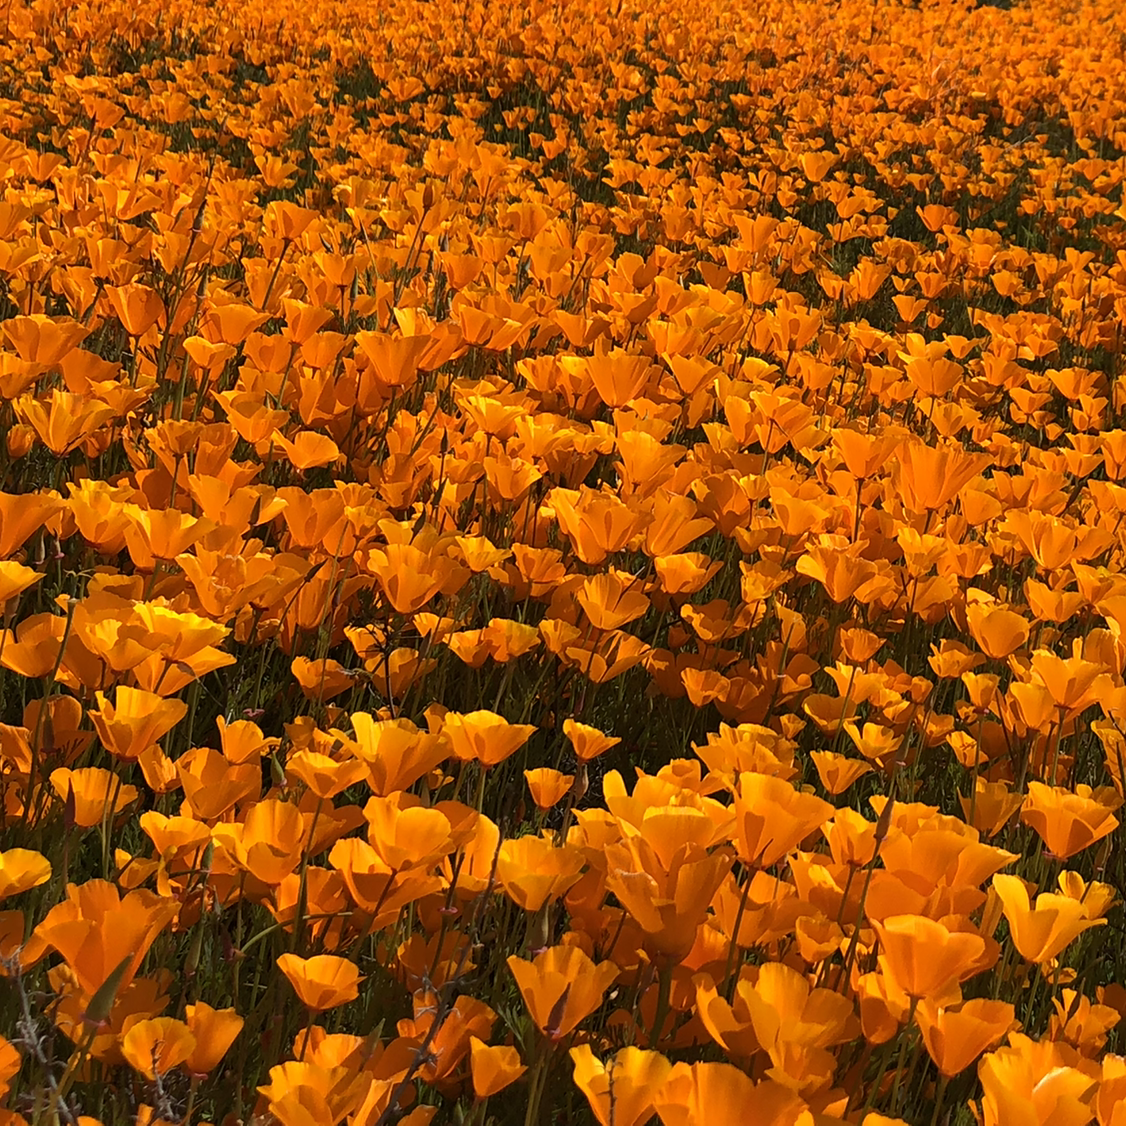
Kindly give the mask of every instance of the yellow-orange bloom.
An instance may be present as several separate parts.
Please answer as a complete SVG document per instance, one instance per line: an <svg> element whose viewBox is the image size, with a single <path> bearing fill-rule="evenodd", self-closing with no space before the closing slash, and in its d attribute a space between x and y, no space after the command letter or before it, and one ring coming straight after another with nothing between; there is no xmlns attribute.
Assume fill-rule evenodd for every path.
<svg viewBox="0 0 1126 1126"><path fill-rule="evenodd" d="M186 1061L196 1047L196 1039L187 1025L182 1021L167 1017L158 1017L152 1019L142 1020L132 1025L122 1040L122 1053L133 1068L150 1080L158 1075L163 1075Z"/></svg>
<svg viewBox="0 0 1126 1126"><path fill-rule="evenodd" d="M993 877L992 887L1001 901L1005 917L1008 921L1013 942L1023 958L1034 963L1043 963L1055 957L1081 933L1091 927L1104 924L1106 919L1089 919L1084 903L1064 895L1046 892L1038 895L1033 907L1025 883L1017 876L998 874Z"/></svg>
<svg viewBox="0 0 1126 1126"><path fill-rule="evenodd" d="M618 968L610 960L595 964L579 946L552 946L538 955L531 962L513 955L506 960L535 1024L550 1039L557 1040L565 1036L601 1005L605 991L618 975Z"/></svg>
<svg viewBox="0 0 1126 1126"><path fill-rule="evenodd" d="M305 959L289 953L278 956L277 964L290 982L302 1003L312 1012L321 1012L357 999L359 983L363 980L356 965L347 959L331 955L320 955Z"/></svg>
<svg viewBox="0 0 1126 1126"><path fill-rule="evenodd" d="M871 922L880 942L882 964L897 987L916 1000L931 996L939 996L977 971L986 947L985 941L979 934L951 930L942 923L917 915L899 915Z"/></svg>
<svg viewBox="0 0 1126 1126"><path fill-rule="evenodd" d="M1090 786L1079 784L1074 791L1059 787L1053 787L1034 781L1029 783L1028 790L1021 812L1021 820L1030 825L1042 839L1049 853L1058 859L1065 860L1107 836L1120 824L1112 811L1121 803L1116 793L1111 790L1112 804L1097 800Z"/></svg>
<svg viewBox="0 0 1126 1126"><path fill-rule="evenodd" d="M474 1094L479 1098L487 1098L506 1088L518 1079L528 1069L522 1063L517 1048L503 1045L489 1046L475 1036L470 1036L470 1065Z"/></svg>
<svg viewBox="0 0 1126 1126"><path fill-rule="evenodd" d="M654 1112L654 1096L667 1078L672 1066L668 1060L658 1052L629 1047L623 1048L604 1062L596 1058L589 1044L583 1044L569 1050L574 1066L573 1080L586 1097L597 1120L603 1126L639 1126L650 1119Z"/></svg>
<svg viewBox="0 0 1126 1126"><path fill-rule="evenodd" d="M537 729L532 724L513 724L490 710L480 710L465 714L449 712L445 716L442 729L455 756L464 761L475 760L485 767L497 765L525 744Z"/></svg>

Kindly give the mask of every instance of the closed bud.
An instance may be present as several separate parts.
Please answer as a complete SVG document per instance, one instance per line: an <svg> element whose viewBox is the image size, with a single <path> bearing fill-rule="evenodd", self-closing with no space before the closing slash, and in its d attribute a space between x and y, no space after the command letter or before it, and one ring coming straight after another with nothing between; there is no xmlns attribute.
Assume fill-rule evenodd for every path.
<svg viewBox="0 0 1126 1126"><path fill-rule="evenodd" d="M9 429L6 440L7 451L10 458L17 459L26 455L32 448L35 438L35 431L31 425L24 423L17 423Z"/></svg>

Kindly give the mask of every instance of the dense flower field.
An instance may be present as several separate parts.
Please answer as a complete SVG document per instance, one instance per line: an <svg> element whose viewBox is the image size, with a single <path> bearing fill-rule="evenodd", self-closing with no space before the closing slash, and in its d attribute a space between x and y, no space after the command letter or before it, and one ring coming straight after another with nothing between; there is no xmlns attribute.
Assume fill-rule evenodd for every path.
<svg viewBox="0 0 1126 1126"><path fill-rule="evenodd" d="M242 3L189 0L5 0L0 48L0 842L0 1126L239 1123L326 1126L549 1124L756 1126L1124 1126L1126 1109L1123 798L1126 748L1126 205L1126 13L1077 0L1023 3L585 0Z"/></svg>

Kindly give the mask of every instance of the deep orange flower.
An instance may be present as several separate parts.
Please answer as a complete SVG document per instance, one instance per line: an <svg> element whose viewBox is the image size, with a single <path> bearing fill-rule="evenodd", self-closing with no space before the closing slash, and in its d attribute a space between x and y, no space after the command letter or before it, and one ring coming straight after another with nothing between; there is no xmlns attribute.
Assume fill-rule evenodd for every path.
<svg viewBox="0 0 1126 1126"><path fill-rule="evenodd" d="M289 1061L270 1069L270 1083L257 1089L267 1099L270 1112L285 1126L308 1126L311 1122L323 1126L335 1126L359 1107L372 1084L370 1075L359 1074L349 1066L323 1067L313 1063Z"/></svg>
<svg viewBox="0 0 1126 1126"><path fill-rule="evenodd" d="M574 776L565 774L551 768L538 768L531 770L525 770L524 775L533 800L538 808L546 810L554 806L570 792L574 783Z"/></svg>
<svg viewBox="0 0 1126 1126"><path fill-rule="evenodd" d="M983 471L992 461L988 456L966 453L961 448L948 445L928 445L918 441L907 441L898 447L895 476L897 489L905 507L910 513L921 513L940 510L973 478Z"/></svg>
<svg viewBox="0 0 1126 1126"><path fill-rule="evenodd" d="M880 943L882 965L897 987L916 1000L945 994L951 987L979 971L979 962L985 951L985 941L979 934L951 930L942 923L917 915L899 915L872 922Z"/></svg>
<svg viewBox="0 0 1126 1126"><path fill-rule="evenodd" d="M29 961L35 961L49 947L58 951L70 967L79 989L89 999L120 969L117 980L119 994L128 986L153 941L176 914L179 904L139 889L121 898L113 885L105 881L92 880L80 886L68 885L66 900L51 909L36 929L24 953Z"/></svg>
<svg viewBox="0 0 1126 1126"><path fill-rule="evenodd" d="M746 772L739 775L734 805L735 819L735 842L742 860L746 863L765 868L770 867L798 845L833 814L833 807L822 799L800 792L784 779L764 774Z"/></svg>
<svg viewBox="0 0 1126 1126"><path fill-rule="evenodd" d="M580 723L572 718L566 718L563 723L563 731L571 745L576 757L583 762L589 761L620 743L622 739L606 735L598 729L589 725Z"/></svg>
<svg viewBox="0 0 1126 1126"><path fill-rule="evenodd" d="M302 1003L312 1012L321 1012L355 1000L359 993L359 984L363 980L356 965L350 960L332 955L320 955L305 959L289 953L278 956L277 964L290 982Z"/></svg>
<svg viewBox="0 0 1126 1126"><path fill-rule="evenodd" d="M567 845L558 848L552 840L541 836L526 835L518 838L502 841L497 855L496 879L512 900L527 911L537 911L550 899L558 898L579 880L585 860L578 850Z"/></svg>
<svg viewBox="0 0 1126 1126"><path fill-rule="evenodd" d="M1039 965L1055 957L1084 930L1105 923L1105 919L1090 919L1083 903L1064 895L1046 892L1038 895L1034 906L1030 901L1029 893L1024 881L1015 876L1000 874L993 876L992 887L1001 901L1014 944L1023 958Z"/></svg>
<svg viewBox="0 0 1126 1126"><path fill-rule="evenodd" d="M119 684L112 704L102 692L96 693L99 709L90 709L88 713L94 724L103 746L111 753L123 759L135 759L163 738L188 712L188 706L182 700L171 698Z"/></svg>
<svg viewBox="0 0 1126 1126"><path fill-rule="evenodd" d="M0 605L1 605L43 579L43 575L14 561L1 561L0 566Z"/></svg>
<svg viewBox="0 0 1126 1126"><path fill-rule="evenodd" d="M0 558L7 558L17 551L48 519L62 507L62 501L57 494L49 492L22 494L0 493Z"/></svg>
<svg viewBox="0 0 1126 1126"><path fill-rule="evenodd" d="M654 1096L667 1078L673 1065L659 1052L626 1047L604 1062L597 1058L588 1044L582 1044L569 1050L574 1066L574 1082L586 1097L594 1114L601 1126L639 1126L650 1119L654 1112Z"/></svg>
<svg viewBox="0 0 1126 1126"><path fill-rule="evenodd" d="M1049 853L1060 860L1066 860L1110 834L1119 823L1113 812L1122 799L1111 789L1111 804L1096 799L1090 786L1079 784L1074 791L1031 781L1021 810L1021 820L1030 825L1042 839Z"/></svg>
<svg viewBox="0 0 1126 1126"><path fill-rule="evenodd" d="M123 783L117 774L99 767L86 767L75 770L60 767L50 773L50 783L61 800L72 807L74 823L86 829L99 824L106 818L111 819L139 797L138 788Z"/></svg>
<svg viewBox="0 0 1126 1126"><path fill-rule="evenodd" d="M10 1087L10 1081L19 1071L22 1061L18 1051L6 1038L0 1037L0 1098L7 1094Z"/></svg>
<svg viewBox="0 0 1126 1126"><path fill-rule="evenodd" d="M196 1037L184 1022L168 1017L158 1017L136 1022L128 1030L122 1040L122 1052L130 1066L150 1080L159 1075L164 1075L187 1060L196 1047Z"/></svg>
<svg viewBox="0 0 1126 1126"><path fill-rule="evenodd" d="M513 955L507 961L535 1024L549 1039L558 1040L565 1036L601 1005L605 991L618 975L618 968L610 960L595 964L579 946L568 945L552 947L542 952L531 962Z"/></svg>
<svg viewBox="0 0 1126 1126"><path fill-rule="evenodd" d="M533 724L513 724L492 711L480 710L466 714L447 713L443 721L442 732L448 740L455 757L464 761L476 760L485 768L498 764L524 745L537 729Z"/></svg>
<svg viewBox="0 0 1126 1126"><path fill-rule="evenodd" d="M978 1074L983 1090L981 1109L985 1126L1045 1126L1059 1124L1084 1124L1091 1121L1090 1097L1097 1085L1097 1075L1080 1066L1073 1051L1066 1046L1049 1041L1036 1042L1019 1033L1012 1033L1007 1045L985 1055L978 1064Z"/></svg>
<svg viewBox="0 0 1126 1126"><path fill-rule="evenodd" d="M319 799L328 800L343 792L368 774L368 765L359 759L336 760L327 755L308 750L300 750L287 757L285 767L287 774L292 774L307 786Z"/></svg>
<svg viewBox="0 0 1126 1126"><path fill-rule="evenodd" d="M195 1046L183 1062L185 1068L194 1075L203 1075L213 1071L239 1034L245 1022L233 1008L218 1010L202 1002L187 1005L185 1009L187 1026L195 1039Z"/></svg>
<svg viewBox="0 0 1126 1126"><path fill-rule="evenodd" d="M487 1098L508 1087L528 1069L521 1062L519 1053L515 1047L501 1045L489 1046L474 1035L470 1040L470 1055L471 1071L474 1094L479 1098Z"/></svg>
<svg viewBox="0 0 1126 1126"><path fill-rule="evenodd" d="M665 1083L655 1092L654 1101L657 1113L664 1126L696 1126L705 1122L711 1126L740 1126L750 1120L761 1126L781 1126L798 1121L805 1104L796 1093L770 1080L757 1084L744 1072L727 1063L678 1063L670 1071Z"/></svg>
<svg viewBox="0 0 1126 1126"><path fill-rule="evenodd" d="M108 286L106 292L112 306L127 333L135 337L143 336L165 313L164 305L159 295L150 287L137 283L132 283L122 286Z"/></svg>
<svg viewBox="0 0 1126 1126"><path fill-rule="evenodd" d="M20 848L13 848L0 853L0 899L4 899L45 883L51 877L52 869L50 863L38 852Z"/></svg>
<svg viewBox="0 0 1126 1126"><path fill-rule="evenodd" d="M985 1051L993 1047L1018 1025L1013 1006L1007 1002L979 998L946 1007L939 1006L925 998L917 1008L915 1016L928 1052L942 1074L951 1077L964 1071Z"/></svg>
<svg viewBox="0 0 1126 1126"><path fill-rule="evenodd" d="M368 766L370 784L377 795L384 796L406 789L448 757L449 745L442 737L421 731L407 719L376 720L368 713L358 712L351 715L355 738L352 745L355 752Z"/></svg>

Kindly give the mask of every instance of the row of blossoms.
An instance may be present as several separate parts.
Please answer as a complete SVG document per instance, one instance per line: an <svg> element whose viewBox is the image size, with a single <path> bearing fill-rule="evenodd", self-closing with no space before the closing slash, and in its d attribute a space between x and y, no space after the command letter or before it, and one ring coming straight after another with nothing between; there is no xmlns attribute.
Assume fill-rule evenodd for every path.
<svg viewBox="0 0 1126 1126"><path fill-rule="evenodd" d="M478 5L467 0L397 0L380 5L10 0L0 59L0 900L0 1126L338 1126L545 1124L764 1126L1122 1126L1126 1121L1121 808L1126 792L1126 397L1121 356L1126 287L1124 16L1085 2L761 4Z"/></svg>

